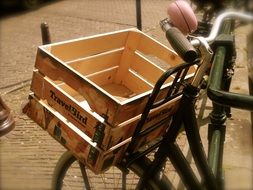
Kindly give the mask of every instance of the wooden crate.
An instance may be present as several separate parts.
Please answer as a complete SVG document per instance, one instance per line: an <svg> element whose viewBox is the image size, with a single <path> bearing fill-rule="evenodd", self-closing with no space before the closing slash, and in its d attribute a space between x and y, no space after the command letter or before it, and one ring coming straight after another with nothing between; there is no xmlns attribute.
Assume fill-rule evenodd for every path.
<svg viewBox="0 0 253 190"><path fill-rule="evenodd" d="M157 80L165 70L183 62L174 52L138 30L131 29L116 32L68 41L39 47L38 49L35 67L38 69L41 74L48 77L57 83L61 82L65 83L79 93L82 100L87 102L92 109L99 114L108 116L108 122L114 126L141 113L149 95L154 85ZM170 77L164 87L165 90L170 84L174 77ZM193 69L189 71L189 77L196 71ZM36 92L36 85L32 85L32 91Z"/></svg>
<svg viewBox="0 0 253 190"><path fill-rule="evenodd" d="M26 106L25 111L28 115L53 136L57 140L67 148L71 150L77 157L90 167L94 172L99 173L109 166L118 162L124 153L126 146L129 142L150 94L157 80L167 69L182 63L182 60L171 50L142 32L135 29L130 29L57 43L41 46L38 49L31 87L33 93L30 97L30 103ZM161 121L175 112L179 97L151 111L143 129L149 128L152 125ZM136 148L160 136L166 130L165 126L157 129L146 136L140 139ZM164 98L175 76L172 76L167 79L160 92L157 100ZM195 67L191 67L188 71L185 81L191 79L195 71Z"/></svg>

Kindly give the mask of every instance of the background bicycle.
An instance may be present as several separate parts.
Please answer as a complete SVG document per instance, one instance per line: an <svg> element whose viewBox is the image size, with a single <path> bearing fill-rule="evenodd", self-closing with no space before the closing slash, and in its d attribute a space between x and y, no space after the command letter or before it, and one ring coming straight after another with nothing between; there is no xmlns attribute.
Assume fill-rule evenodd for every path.
<svg viewBox="0 0 253 190"><path fill-rule="evenodd" d="M39 27L39 23L46 18L55 16L51 22L47 19L52 29L52 36L54 40L59 41L88 35L131 27L135 25L135 15L134 2L130 2L129 7L121 2L111 1L107 4L98 3L91 6L84 6L85 1L75 4L70 1L63 1L47 5L35 12L31 12L3 18L1 20L1 25L6 27L1 28L2 41L1 58L1 69L3 64L5 69L0 71L3 79L0 87L5 87L7 83L12 85L21 79L24 81L30 77L34 62L34 58L37 45L41 44ZM19 114L20 106L20 100L25 100L29 87L22 88L24 89L13 91L12 87L6 88L2 88L0 92L7 93L3 97L14 111L16 116L18 126L14 132L1 140L1 152L3 151L7 153L1 156L1 174L2 180L1 186L11 189L15 189L17 183L21 189L46 189L50 187L51 174L57 160L63 149L59 146L39 128L25 116ZM167 1L150 1L144 5L143 12L145 20L142 22L151 24L144 24L144 29L150 29L149 34L160 40L164 40L164 36L159 27L156 31L157 20L164 17L164 12L159 8L167 5ZM250 155L245 146L250 143L245 142L248 138L244 137L250 134L247 130L249 123L246 112L236 111L233 118L230 122L233 126L231 133L235 133L234 129L240 127L239 124L244 122L244 126L241 130L245 141L240 143L245 149L239 149L238 144L234 141L242 139L229 136L228 141L231 146L227 152L234 156L234 151L239 151L240 155L244 155L243 160ZM245 40L245 34L249 27L241 28L237 30L237 40L241 42ZM131 17L132 21L126 21L120 19L124 10L133 10ZM233 169L236 164L232 161L227 163L227 170L232 173L226 175L237 175L238 169L233 173ZM122 11L108 15L111 6L110 2L115 3ZM244 60L245 52L242 42L240 43L238 60ZM246 62L240 61L238 68L236 72L245 73L246 67L242 64ZM235 90L246 90L247 88L238 83L232 88ZM249 162L245 162L245 167L238 170L249 172L250 170ZM60 12L55 10L66 10L68 6L69 13L64 11L65 20ZM76 7L84 7L76 14ZM99 13L93 10L97 8L100 10L106 10ZM244 178L246 182L241 181L243 185L246 185L248 180ZM20 30L11 30L13 26ZM15 179L11 178L15 170ZM28 180L32 183L21 183ZM125 18L129 19L130 12ZM92 27L85 27L87 23ZM29 35L30 40L24 40L28 37ZM107 21L112 19L114 23ZM239 74L241 78L245 75ZM67 27L62 30L62 26ZM12 75L14 70L16 75ZM245 119L240 117L245 115ZM95 12L97 15L90 14ZM184 145L183 139L181 144ZM12 38L16 35L16 39ZM236 115L240 115L239 119ZM17 79L17 74L20 78ZM88 15L81 15L85 13ZM97 18L92 20L90 18ZM32 35L35 33L39 35ZM14 152L16 156L13 156Z"/></svg>

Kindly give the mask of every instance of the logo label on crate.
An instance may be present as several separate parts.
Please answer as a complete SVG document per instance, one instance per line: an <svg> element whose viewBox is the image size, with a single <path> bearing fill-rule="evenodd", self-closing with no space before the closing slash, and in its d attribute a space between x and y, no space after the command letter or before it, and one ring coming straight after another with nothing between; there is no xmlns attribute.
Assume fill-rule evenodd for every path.
<svg viewBox="0 0 253 190"><path fill-rule="evenodd" d="M80 111L79 111L74 107L70 104L67 103L57 96L55 92L51 90L50 91L51 95L50 96L55 102L61 106L70 113L70 115L74 117L74 119L76 119L83 124L87 125L88 118L85 116L81 115Z"/></svg>

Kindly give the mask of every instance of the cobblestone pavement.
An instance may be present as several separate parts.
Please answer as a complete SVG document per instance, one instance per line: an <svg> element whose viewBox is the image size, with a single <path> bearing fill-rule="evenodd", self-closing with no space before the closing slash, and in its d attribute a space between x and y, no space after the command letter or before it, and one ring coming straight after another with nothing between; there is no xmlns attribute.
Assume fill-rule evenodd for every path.
<svg viewBox="0 0 253 190"><path fill-rule="evenodd" d="M61 41L106 32L127 28L134 27L136 23L135 16L135 0L108 0L104 1L98 0L62 0L44 4L36 10L27 12L18 11L6 13L1 17L0 24L0 36L1 40L0 45L0 92L2 97L11 109L16 121L16 126L15 130L0 139L0 189L7 190L14 190L18 189L26 190L30 189L35 190L50 189L51 178L53 170L59 156L66 150L54 140L44 131L20 111L27 100L29 92L29 86L35 59L37 46L41 45L40 27L40 23L45 21L49 23L52 39L54 41ZM243 189L250 189L252 186L252 146L249 113L243 111L235 110L232 117L229 121L228 135L226 140L225 161L225 176L228 180L228 188ZM168 44L158 26L158 21L166 16L165 10L168 3L166 0L146 0L142 5L143 30L151 36L166 44ZM237 30L238 41L240 45L238 48L238 64L236 70L236 81L233 83L232 90L247 93L247 81L246 52L246 34L250 29L250 25ZM184 138L179 141L183 147L186 146Z"/></svg>

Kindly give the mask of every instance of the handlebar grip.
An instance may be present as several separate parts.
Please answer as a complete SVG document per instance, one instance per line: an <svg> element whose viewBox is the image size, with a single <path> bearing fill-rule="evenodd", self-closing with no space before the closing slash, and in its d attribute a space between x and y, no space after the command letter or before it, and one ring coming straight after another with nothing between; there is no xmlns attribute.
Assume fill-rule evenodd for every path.
<svg viewBox="0 0 253 190"><path fill-rule="evenodd" d="M188 62L192 62L198 57L197 52L195 49L187 39L182 33L180 30L175 27L171 27L165 31L167 40L169 41L172 47L179 55L184 61Z"/></svg>

